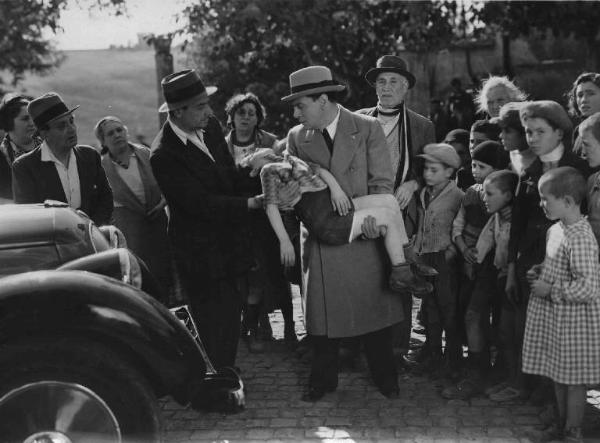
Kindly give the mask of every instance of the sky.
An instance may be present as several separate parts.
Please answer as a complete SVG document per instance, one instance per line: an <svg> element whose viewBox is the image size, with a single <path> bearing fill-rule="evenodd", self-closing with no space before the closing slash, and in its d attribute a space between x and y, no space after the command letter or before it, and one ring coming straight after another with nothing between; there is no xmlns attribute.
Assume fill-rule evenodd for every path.
<svg viewBox="0 0 600 443"><path fill-rule="evenodd" d="M127 0L127 16L116 17L108 11L95 9L89 10L84 7L92 0L79 1L80 7L76 0L69 0L67 8L61 15L60 25L64 29L51 38L60 50L89 49L100 49L107 48L111 45L125 45L137 43L137 33L153 33L158 34L170 32L178 28L174 15L182 10L192 0Z"/></svg>

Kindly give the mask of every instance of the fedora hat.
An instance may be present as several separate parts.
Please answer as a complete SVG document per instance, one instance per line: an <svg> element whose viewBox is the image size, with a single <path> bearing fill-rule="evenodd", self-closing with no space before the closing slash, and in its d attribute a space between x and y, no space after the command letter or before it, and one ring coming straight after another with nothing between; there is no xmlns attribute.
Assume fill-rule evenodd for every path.
<svg viewBox="0 0 600 443"><path fill-rule="evenodd" d="M59 95L53 92L49 92L32 100L27 107L27 111L34 123L37 130L39 130L46 125L55 120L63 116L71 113L77 109L79 105L69 109Z"/></svg>
<svg viewBox="0 0 600 443"><path fill-rule="evenodd" d="M213 86L205 87L198 73L194 70L184 70L168 75L161 80L161 87L165 102L159 107L159 112L166 112L178 109L188 105L201 95L209 96L213 94L217 91L217 87Z"/></svg>
<svg viewBox="0 0 600 443"><path fill-rule="evenodd" d="M390 72L397 73L405 77L408 81L409 85L409 89L413 87L416 81L414 75L408 71L407 63L400 57L393 55L384 55L377 60L376 67L371 69L366 73L365 78L370 85L374 86L378 75L383 72Z"/></svg>
<svg viewBox="0 0 600 443"><path fill-rule="evenodd" d="M330 69L324 66L310 66L291 73L289 77L290 87L290 94L280 99L283 101L290 101L303 96L327 92L338 92L347 89L344 85L339 84L333 80Z"/></svg>

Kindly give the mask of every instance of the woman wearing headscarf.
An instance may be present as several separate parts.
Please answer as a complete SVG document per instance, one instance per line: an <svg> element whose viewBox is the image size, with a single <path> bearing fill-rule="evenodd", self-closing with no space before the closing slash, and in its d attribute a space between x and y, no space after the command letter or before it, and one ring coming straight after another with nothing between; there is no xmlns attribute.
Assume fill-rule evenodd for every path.
<svg viewBox="0 0 600 443"><path fill-rule="evenodd" d="M264 350L264 344L257 338L271 338L271 331L267 313L276 308L281 308L284 321L284 339L289 342L296 342L290 286L285 277L284 270L280 260L279 242L263 210L252 214L249 230L251 235L253 256L255 264L250 273L249 280L250 285L247 303L244 311L243 332L251 352L260 352ZM250 173L250 168L241 166L243 158L261 148L273 148L278 154L283 146L278 143L275 135L260 128L266 115L264 107L256 95L249 93L234 95L227 103L225 108L228 118L228 125L231 129L226 139L232 157L243 178L241 186L244 195L253 196L262 193L260 178ZM289 228L299 231L299 223ZM257 335L258 330L266 333ZM286 220L292 226L294 221Z"/></svg>
<svg viewBox="0 0 600 443"><path fill-rule="evenodd" d="M122 231L126 238L128 247L146 263L151 272L166 291L171 289L171 258L167 233L167 225L166 202L153 175L149 160L150 152L148 148L129 142L127 128L119 118L112 116L105 116L95 125L94 132L102 147L102 164L113 192L114 206L113 216L115 225Z"/></svg>
<svg viewBox="0 0 600 443"><path fill-rule="evenodd" d="M25 95L13 93L7 93L0 102L0 129L5 131L5 136L0 145L0 203L13 203L12 178L12 164L19 156L32 150L39 145L39 140L34 136L35 132L35 126L30 116L27 111L27 106L31 100L31 97Z"/></svg>

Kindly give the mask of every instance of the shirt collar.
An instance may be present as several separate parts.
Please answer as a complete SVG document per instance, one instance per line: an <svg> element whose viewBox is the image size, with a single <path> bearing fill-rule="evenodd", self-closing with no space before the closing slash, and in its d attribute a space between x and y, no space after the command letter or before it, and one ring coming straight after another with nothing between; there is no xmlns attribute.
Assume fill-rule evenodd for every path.
<svg viewBox="0 0 600 443"><path fill-rule="evenodd" d="M174 123L169 117L167 120L169 123L175 134L183 143L183 144L187 144L187 142L190 138L194 139L193 138L195 134L192 134L185 131ZM201 137L203 135L204 131L203 129L200 129L195 132L200 133L199 135L198 133L198 137Z"/></svg>
<svg viewBox="0 0 600 443"><path fill-rule="evenodd" d="M334 119L326 128L332 140L335 138L335 135L337 131L337 127L339 122L340 114L341 114L339 105L338 107L337 105L337 113L335 118Z"/></svg>
<svg viewBox="0 0 600 443"><path fill-rule="evenodd" d="M41 162L51 162L65 166L61 163L53 153L45 141L40 145L41 153ZM70 150L69 165L70 165L72 161L76 161L73 149Z"/></svg>
<svg viewBox="0 0 600 443"><path fill-rule="evenodd" d="M565 149L563 144L561 142L555 149L548 153L540 156L540 160L544 163L550 162L554 162L558 161L562 158Z"/></svg>

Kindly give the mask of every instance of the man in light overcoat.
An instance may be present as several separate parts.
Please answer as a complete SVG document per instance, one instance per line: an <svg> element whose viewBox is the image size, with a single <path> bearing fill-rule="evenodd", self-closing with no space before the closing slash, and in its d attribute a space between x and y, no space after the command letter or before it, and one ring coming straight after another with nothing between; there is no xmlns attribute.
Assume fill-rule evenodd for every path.
<svg viewBox="0 0 600 443"><path fill-rule="evenodd" d="M398 396L397 374L392 351L392 326L403 319L402 303L398 294L390 291L387 286L389 263L382 239L358 240L342 246L332 246L321 243L309 233L303 240L302 253L304 311L307 331L315 348L308 390L303 399L314 402L338 387L338 351L340 338L363 336L369 368L376 386L383 395L390 398ZM294 115L301 123L289 131L287 145L290 154L329 170L349 197L353 198L369 194L392 193L393 177L388 150L383 132L376 119L350 112L338 104L337 95L346 88L334 82L329 69L322 66L311 66L290 74L291 94L281 99L294 105ZM363 232L370 237L376 237L379 230L363 225Z"/></svg>

